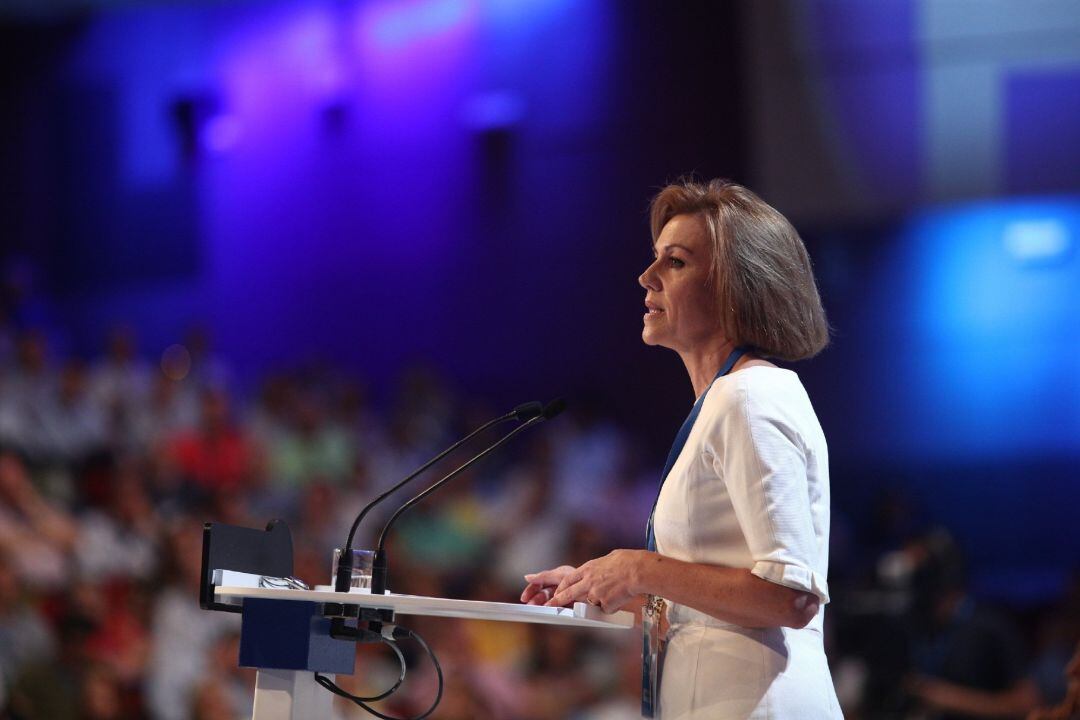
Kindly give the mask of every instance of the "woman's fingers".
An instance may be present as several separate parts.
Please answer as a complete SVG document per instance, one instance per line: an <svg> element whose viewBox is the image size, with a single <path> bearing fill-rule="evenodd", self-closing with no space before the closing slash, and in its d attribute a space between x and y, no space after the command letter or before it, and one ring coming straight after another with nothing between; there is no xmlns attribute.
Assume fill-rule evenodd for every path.
<svg viewBox="0 0 1080 720"><path fill-rule="evenodd" d="M522 601L530 605L544 605L552 596L555 590L554 586L547 586L549 587L539 588L537 592L530 596L528 600Z"/></svg>
<svg viewBox="0 0 1080 720"><path fill-rule="evenodd" d="M568 565L525 575L524 577L528 584L523 591L521 597L521 602L534 605L543 605L547 603L560 585L570 573L574 572L575 568Z"/></svg>
<svg viewBox="0 0 1080 720"><path fill-rule="evenodd" d="M576 569L571 568L570 572L566 573L562 579L555 588L554 595L557 595L569 587L581 581L583 576L582 570L580 568Z"/></svg>
<svg viewBox="0 0 1080 720"><path fill-rule="evenodd" d="M575 569L571 566L566 565L532 574L528 574L524 576L525 580L531 584L535 584L541 587L550 586L557 586L563 580L566 575Z"/></svg>
<svg viewBox="0 0 1080 720"><path fill-rule="evenodd" d="M611 583L599 582L608 590L602 591L595 586L600 578L593 572L589 580L585 579L589 567L599 562L594 560L578 568L565 566L523 576L529 582L521 596L521 601L528 604L552 606L566 606L577 600L589 600L588 593L594 591L593 601L598 604L605 603L610 606L619 596L619 592L611 593L612 588L606 588Z"/></svg>
<svg viewBox="0 0 1080 720"><path fill-rule="evenodd" d="M546 602L554 592L555 585L543 586L533 583L529 583L523 592L520 599L524 603L528 603L542 597L541 602Z"/></svg>
<svg viewBox="0 0 1080 720"><path fill-rule="evenodd" d="M579 581L557 590L551 599L545 604L549 606L566 606L579 599L585 599L589 583L583 580Z"/></svg>
<svg viewBox="0 0 1080 720"><path fill-rule="evenodd" d="M532 583L528 583L524 589L520 597L520 602L526 603L538 593L541 589L541 587Z"/></svg>

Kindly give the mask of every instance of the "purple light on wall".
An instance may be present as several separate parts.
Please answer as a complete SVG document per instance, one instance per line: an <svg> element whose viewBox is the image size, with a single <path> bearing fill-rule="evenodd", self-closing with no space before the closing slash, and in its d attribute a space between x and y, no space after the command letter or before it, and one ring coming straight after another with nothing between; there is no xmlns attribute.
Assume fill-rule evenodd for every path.
<svg viewBox="0 0 1080 720"><path fill-rule="evenodd" d="M424 0L409 2L377 2L358 5L352 25L350 57L355 58L358 102L368 109L361 119L367 130L379 134L392 128L395 134L406 135L414 142L421 142L421 136L441 136L461 96L475 82L476 60L481 43L480 10L475 0Z"/></svg>
<svg viewBox="0 0 1080 720"><path fill-rule="evenodd" d="M204 147L209 151L216 154L224 153L233 148L241 136L242 126L238 118L230 114L221 114L208 119L202 130L201 141Z"/></svg>
<svg viewBox="0 0 1080 720"><path fill-rule="evenodd" d="M392 50L451 32L465 23L476 13L476 3L472 0L420 0L415 2L386 2L372 6L364 16L362 32L384 50Z"/></svg>
<svg viewBox="0 0 1080 720"><path fill-rule="evenodd" d="M323 97L330 97L340 92L345 81L344 65L340 50L339 35L341 31L328 12L317 9L287 22L282 32L288 61L294 65L308 89Z"/></svg>
<svg viewBox="0 0 1080 720"><path fill-rule="evenodd" d="M221 70L229 101L237 114L243 116L247 125L264 124L271 118L279 119L293 112L309 115L312 108L320 107L345 93L349 75L345 44L342 40L345 32L336 13L322 6L300 6L263 18L245 28L229 44Z"/></svg>

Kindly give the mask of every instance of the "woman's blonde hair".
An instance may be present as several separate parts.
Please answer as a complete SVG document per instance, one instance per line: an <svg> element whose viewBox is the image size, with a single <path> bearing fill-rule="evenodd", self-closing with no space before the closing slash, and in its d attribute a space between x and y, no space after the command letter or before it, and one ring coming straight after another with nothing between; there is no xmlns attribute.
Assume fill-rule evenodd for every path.
<svg viewBox="0 0 1080 720"><path fill-rule="evenodd" d="M817 354L829 343L829 329L806 249L796 230L784 216L745 187L725 180L715 179L706 183L684 180L665 186L653 199L650 207L652 239L655 243L665 225L676 215L697 215L704 219L713 252L709 278L716 292L725 332L736 344L750 346L764 356L789 361L807 359Z"/></svg>

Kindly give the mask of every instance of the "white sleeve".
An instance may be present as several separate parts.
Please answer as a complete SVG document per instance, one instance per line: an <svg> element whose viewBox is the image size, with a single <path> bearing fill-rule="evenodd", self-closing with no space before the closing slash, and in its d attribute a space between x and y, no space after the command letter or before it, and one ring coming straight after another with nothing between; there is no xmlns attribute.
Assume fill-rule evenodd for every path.
<svg viewBox="0 0 1080 720"><path fill-rule="evenodd" d="M804 445L799 436L783 418L783 413L769 406L771 398L760 400L751 396L744 385L737 389L734 404L718 420L715 437L714 468L725 484L738 521L754 561L751 572L762 579L795 589L815 593L823 604L829 601L826 576L814 570L815 560L820 554L811 512Z"/></svg>

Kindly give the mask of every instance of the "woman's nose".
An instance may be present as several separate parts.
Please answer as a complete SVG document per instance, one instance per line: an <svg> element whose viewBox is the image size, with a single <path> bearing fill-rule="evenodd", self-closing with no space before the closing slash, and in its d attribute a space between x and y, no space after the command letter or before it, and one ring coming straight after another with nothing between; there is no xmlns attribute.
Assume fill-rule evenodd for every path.
<svg viewBox="0 0 1080 720"><path fill-rule="evenodd" d="M647 290L657 291L659 288L654 271L654 265L650 265L646 269L639 277L638 280L640 286Z"/></svg>

